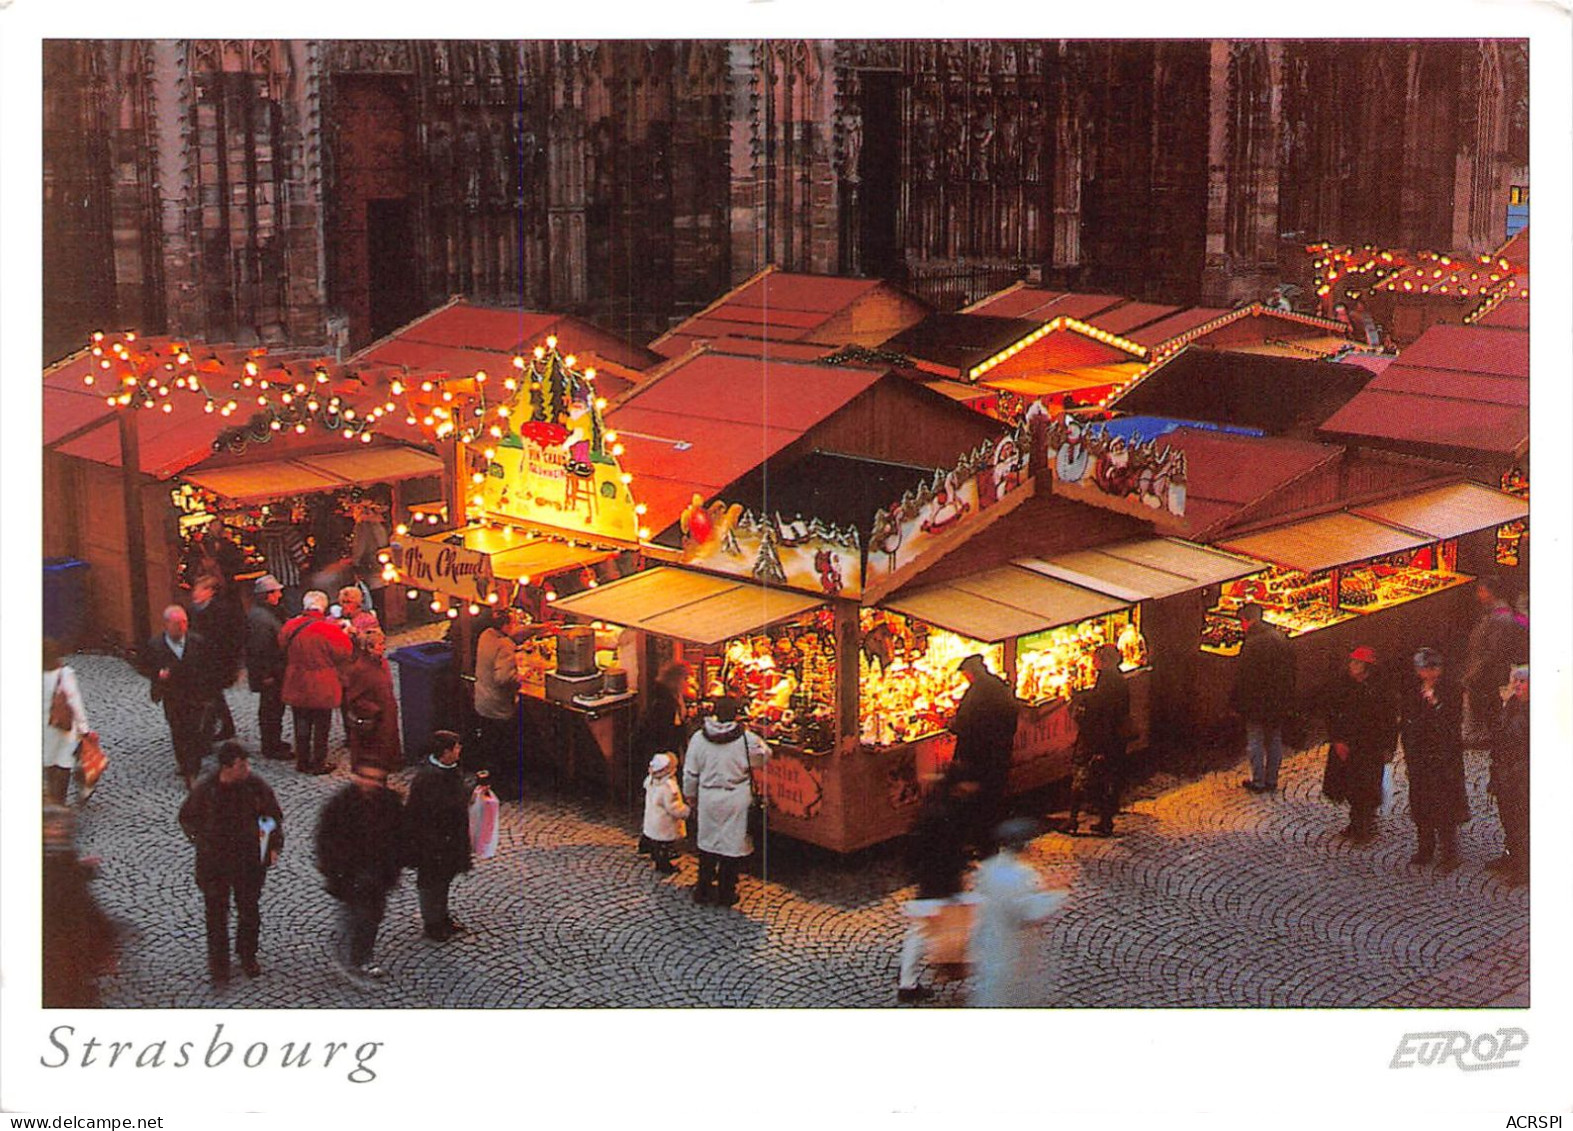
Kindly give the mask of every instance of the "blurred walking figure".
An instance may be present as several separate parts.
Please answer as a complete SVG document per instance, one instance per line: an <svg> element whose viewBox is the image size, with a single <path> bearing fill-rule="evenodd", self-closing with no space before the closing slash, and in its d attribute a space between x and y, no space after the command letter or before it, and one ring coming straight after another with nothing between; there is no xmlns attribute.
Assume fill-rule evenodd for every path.
<svg viewBox="0 0 1573 1131"><path fill-rule="evenodd" d="M398 710L389 669L383 654L386 639L379 629L369 628L354 635L352 659L342 670L343 710L352 766L375 764L390 774L401 768L403 763Z"/></svg>
<svg viewBox="0 0 1573 1131"><path fill-rule="evenodd" d="M1376 835L1376 813L1381 803L1384 768L1393 757L1397 731L1397 705L1386 687L1375 675L1376 652L1368 646L1357 646L1348 656L1345 672L1323 693L1329 748L1322 789L1324 796L1335 803L1347 801L1350 807L1350 823L1338 834L1360 844Z"/></svg>
<svg viewBox="0 0 1573 1131"><path fill-rule="evenodd" d="M665 665L652 685L647 704L637 724L634 740L634 754L647 761L659 753L685 751L688 741L686 714L686 695L693 668L679 661Z"/></svg>
<svg viewBox="0 0 1573 1131"><path fill-rule="evenodd" d="M311 590L303 596L303 612L283 625L278 634L286 665L282 693L283 702L292 708L296 765L299 772L317 775L330 773L333 767L327 763L328 739L333 710L341 704L344 695L338 668L350 659L353 649L349 638L337 622L327 619L328 597L323 591Z"/></svg>
<svg viewBox="0 0 1573 1131"><path fill-rule="evenodd" d="M753 852L753 843L748 831L748 815L754 799L753 774L763 769L768 751L765 742L744 728L738 717L740 705L735 698L723 697L714 701L714 715L705 719L701 731L691 738L683 768L683 796L689 807L697 810L698 879L693 894L694 902L731 906L737 902L736 883L742 860Z"/></svg>
<svg viewBox="0 0 1573 1131"><path fill-rule="evenodd" d="M1240 608L1239 614L1245 635L1236 663L1235 681L1230 696L1230 706L1245 722L1247 751L1252 777L1241 783L1246 790L1259 793L1276 791L1283 754L1283 726L1293 707L1295 676L1295 660L1286 636L1278 629L1265 621L1263 607L1249 602Z"/></svg>
<svg viewBox="0 0 1573 1131"><path fill-rule="evenodd" d="M385 913L388 893L398 885L404 857L402 838L403 809L398 795L387 788L386 773L380 766L366 764L353 768L351 782L331 798L321 814L316 839L317 867L325 878L325 890L340 903L338 966L354 978L379 979L386 976L386 970L373 961L373 952L378 929Z"/></svg>
<svg viewBox="0 0 1573 1131"><path fill-rule="evenodd" d="M1513 667L1492 739L1490 771L1488 790L1495 798L1505 841L1505 854L1487 866L1515 886L1528 882L1530 853L1529 666L1521 665Z"/></svg>
<svg viewBox="0 0 1573 1131"><path fill-rule="evenodd" d="M684 801L676 780L677 758L672 753L656 753L649 762L648 773L644 783L645 803L642 833L648 845L655 871L662 874L673 874L678 870L671 861L679 843L686 834L686 819L692 811Z"/></svg>
<svg viewBox="0 0 1573 1131"><path fill-rule="evenodd" d="M900 955L897 1000L902 1003L926 1000L934 991L919 984L919 966L938 920L955 912L968 861L964 800L955 794L975 792L976 783L959 783L953 787L942 781L935 783L925 799L910 835L907 863L916 887L916 898L903 904L903 911L909 920Z"/></svg>
<svg viewBox="0 0 1573 1131"><path fill-rule="evenodd" d="M227 982L230 974L229 910L232 896L238 917L234 949L248 978L262 973L257 958L261 921L259 900L268 869L275 863L284 845L283 814L269 785L251 772L246 749L230 740L218 748L218 771L199 780L178 813L179 826L196 849L195 877L204 900L209 975L218 986Z"/></svg>
<svg viewBox="0 0 1573 1131"><path fill-rule="evenodd" d="M1507 683L1512 665L1529 662L1527 624L1519 619L1510 605L1508 585L1501 579L1492 575L1477 578L1475 594L1482 613L1469 634L1461 678L1466 698L1467 716L1467 745L1473 749L1484 749L1489 745L1492 729L1501 707L1500 691Z"/></svg>
<svg viewBox="0 0 1573 1131"><path fill-rule="evenodd" d="M430 752L413 780L404 812L405 840L410 865L416 869L418 898L426 937L440 943L465 932L465 928L449 914L449 896L452 880L472 867L469 819L470 794L459 766L462 750L461 737L452 731L438 730L432 734Z"/></svg>
<svg viewBox="0 0 1573 1131"><path fill-rule="evenodd" d="M1035 820L1020 818L1004 822L994 834L999 846L998 852L978 866L973 889L979 903L969 945L969 956L973 969L971 1005L989 1007L1025 1006L1041 995L1044 973L1035 960L1036 926L1064 902L1064 892L1044 892L1037 872L1019 856L1039 831Z"/></svg>
<svg viewBox="0 0 1573 1131"><path fill-rule="evenodd" d="M96 876L96 859L78 857L75 844L75 813L69 808L46 803L42 811L43 851L41 894L42 942L41 1004L46 1008L97 1008L103 1005L97 979L116 970L122 926L101 909L88 885Z"/></svg>
<svg viewBox="0 0 1573 1131"><path fill-rule="evenodd" d="M216 665L207 642L198 634L190 631L187 613L180 605L170 605L163 612L163 632L147 642L138 658L138 668L150 681L150 698L162 706L170 734L178 771L188 790L193 786L209 747L203 724L213 695Z"/></svg>
<svg viewBox="0 0 1573 1131"><path fill-rule="evenodd" d="M1068 832L1077 832L1080 808L1085 802L1100 818L1092 831L1099 836L1110 836L1114 831L1113 819L1119 809L1121 781L1131 730L1129 689L1120 670L1121 652L1114 644L1103 644L1094 652L1093 663L1097 675L1094 687L1078 693L1072 705L1079 728L1073 758L1073 773Z"/></svg>
<svg viewBox="0 0 1573 1131"><path fill-rule="evenodd" d="M265 574L254 582L254 598L247 615L245 646L245 663L249 688L258 694L258 719L262 756L269 759L288 760L292 755L282 736L284 711L283 686L285 671L285 655L280 644L280 632L285 620L281 606L284 586L270 574Z"/></svg>
<svg viewBox="0 0 1573 1131"><path fill-rule="evenodd" d="M1446 873L1458 866L1457 827L1469 819L1463 764L1462 720L1464 695L1461 686L1444 675L1442 653L1431 647L1420 648L1413 658L1416 679L1403 697L1400 718L1401 736L1409 780L1410 814L1417 827L1418 849L1410 863L1421 865L1429 863L1440 846L1439 868Z"/></svg>
<svg viewBox="0 0 1573 1131"><path fill-rule="evenodd" d="M78 763L78 749L83 737L90 732L78 680L73 669L63 664L56 641L46 637L42 643L44 729L42 742L45 792L47 801L56 805L65 805L72 774ZM91 790L85 785L79 787L79 802L85 802Z"/></svg>
<svg viewBox="0 0 1573 1131"><path fill-rule="evenodd" d="M213 666L211 676L212 694L203 724L205 737L209 743L232 739L236 733L235 723L224 693L236 681L243 648L246 625L238 595L217 576L208 575L199 579L192 588L190 618L192 630L209 644Z"/></svg>

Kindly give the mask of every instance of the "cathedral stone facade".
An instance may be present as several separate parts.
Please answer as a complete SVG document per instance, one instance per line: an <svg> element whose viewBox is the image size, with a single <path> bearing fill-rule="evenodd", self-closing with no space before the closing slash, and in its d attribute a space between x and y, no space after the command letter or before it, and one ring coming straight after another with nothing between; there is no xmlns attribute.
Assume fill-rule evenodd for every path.
<svg viewBox="0 0 1573 1131"><path fill-rule="evenodd" d="M1030 274L1048 283L1172 302L1230 303L1259 297L1283 277L1283 250L1312 239L1477 253L1502 243L1509 191L1528 186L1528 47L1520 41L842 41L190 41L50 41L45 43L45 352L57 357L103 326L348 350L367 343L452 295L581 314L643 342L761 268L885 277L948 309Z"/></svg>

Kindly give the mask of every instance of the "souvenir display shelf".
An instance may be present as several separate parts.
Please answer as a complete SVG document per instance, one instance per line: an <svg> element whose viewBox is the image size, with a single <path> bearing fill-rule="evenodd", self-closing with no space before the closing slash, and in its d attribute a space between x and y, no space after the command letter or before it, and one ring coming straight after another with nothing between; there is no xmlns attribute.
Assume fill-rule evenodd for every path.
<svg viewBox="0 0 1573 1131"><path fill-rule="evenodd" d="M1115 644L1121 651L1121 671L1129 673L1148 665L1147 645L1140 631L1138 611L1133 607L1020 638L1016 645L1016 695L1025 702L1036 705L1070 697L1074 692L1092 687L1096 680L1092 654L1103 644Z"/></svg>
<svg viewBox="0 0 1573 1131"><path fill-rule="evenodd" d="M985 644L887 610L865 608L860 611L861 646L859 665L860 739L867 746L885 747L913 742L946 730L968 685L956 669L961 660L975 652L984 655L987 666L997 674L1005 673L1004 645Z"/></svg>
<svg viewBox="0 0 1573 1131"><path fill-rule="evenodd" d="M1450 541L1312 574L1273 567L1223 585L1218 603L1205 614L1201 650L1222 655L1237 655L1244 634L1238 623L1239 608L1251 601L1264 606L1264 619L1294 637L1404 604L1417 598L1470 582L1472 578L1456 572L1456 541Z"/></svg>
<svg viewBox="0 0 1573 1131"><path fill-rule="evenodd" d="M836 661L833 613L827 607L727 642L718 653L707 653L701 662L700 684L707 698L725 694L746 700L748 727L772 744L783 744L808 753L828 753L835 745Z"/></svg>

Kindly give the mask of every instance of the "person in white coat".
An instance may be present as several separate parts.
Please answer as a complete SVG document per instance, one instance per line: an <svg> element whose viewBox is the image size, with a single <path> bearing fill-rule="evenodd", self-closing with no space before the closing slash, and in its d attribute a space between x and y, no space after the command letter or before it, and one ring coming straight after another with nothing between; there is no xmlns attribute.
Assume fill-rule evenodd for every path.
<svg viewBox="0 0 1573 1131"><path fill-rule="evenodd" d="M52 639L43 640L43 717L45 721L43 739L44 786L47 799L57 805L65 805L71 776L77 762L77 748L89 729L78 680L73 669L63 664L58 647ZM52 710L58 689L69 714L69 726L63 728L54 724L64 721ZM85 788L79 795L79 803L86 802L89 790Z"/></svg>
<svg viewBox="0 0 1573 1131"><path fill-rule="evenodd" d="M968 951L974 972L970 1005L988 1007L1018 1007L1033 1003L1034 965L1033 926L1047 917L1064 901L1065 893L1043 891L1037 872L1018 855L1039 831L1031 819L1012 819L1001 824L995 834L1000 850L977 867L973 889L978 904Z"/></svg>
<svg viewBox="0 0 1573 1131"><path fill-rule="evenodd" d="M676 780L677 758L671 753L657 753L650 761L644 785L645 805L642 831L648 845L655 871L662 874L671 874L677 871L672 859L679 842L686 834L686 819L692 811L684 801Z"/></svg>
<svg viewBox="0 0 1573 1131"><path fill-rule="evenodd" d="M714 701L714 714L703 721L702 730L690 739L683 770L683 792L686 803L697 810L698 881L693 893L694 902L729 906L737 902L736 883L741 861L751 854L753 846L748 830L748 815L754 798L753 773L763 769L768 752L765 742L744 728L738 719L739 701L724 696Z"/></svg>

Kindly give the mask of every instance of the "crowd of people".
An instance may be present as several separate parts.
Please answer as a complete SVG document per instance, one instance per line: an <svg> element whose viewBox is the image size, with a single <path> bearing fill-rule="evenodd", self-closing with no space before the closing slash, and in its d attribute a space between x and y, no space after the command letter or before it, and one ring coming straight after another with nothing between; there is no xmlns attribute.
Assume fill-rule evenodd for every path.
<svg viewBox="0 0 1573 1131"><path fill-rule="evenodd" d="M298 614L284 616L285 584L269 573L251 582L249 602L224 575L226 552L213 545L216 572L198 577L188 608L172 604L136 661L167 721L176 770L188 792L177 819L195 848L195 878L206 912L209 972L216 983L228 981L232 950L246 976L257 977L264 880L285 845L286 815L239 742L223 695L243 666L256 699L261 757L291 761L301 774L326 775L334 719L342 729L352 778L320 811L314 849L327 891L341 907L339 966L356 981L382 978L373 950L389 894L406 866L416 869L423 932L438 943L464 932L449 910L449 887L472 864L472 807L478 798L497 804L486 783L471 790L461 767L462 736L437 730L404 801L388 780L404 763L398 715L375 599L361 584L302 592ZM1507 850L1489 866L1512 885L1528 882L1528 614L1511 606L1499 581L1479 581L1480 614L1455 664L1429 642L1387 662L1368 644L1353 648L1336 679L1301 696L1288 639L1252 604L1240 610L1244 636L1229 704L1243 721L1249 792L1275 793L1293 714L1321 718L1327 742L1323 794L1350 809L1346 839L1360 845L1375 837L1399 752L1406 770L1418 865L1459 866L1457 828L1471 816L1464 775L1465 748L1490 751L1490 783ZM929 787L909 843L916 897L900 963L898 1001L920 1000L930 992L917 979L928 932L962 902L971 906L970 948L976 1004L1023 1004L1029 933L1059 902L1039 885L1021 851L1042 826L1011 819L1010 769L1019 705L1009 685L973 654L958 669L967 686L951 724L955 754ZM659 875L671 875L692 827L698 860L695 903L731 906L761 818L768 745L748 729L741 701L722 696L695 712L691 668L673 662L653 680L633 737L633 753L647 766L641 845ZM1093 836L1110 836L1133 765L1127 751L1137 734L1118 648L1107 646L1094 655L1095 682L1069 705L1077 726L1066 832L1077 834L1083 809L1094 815ZM529 621L517 608L496 609L476 641L473 700L477 764L505 800L523 797L524 737L519 733L520 649ZM63 807L80 741L92 732L76 675L46 641L44 675L46 800ZM56 869L80 888L84 872ZM292 716L292 743L284 741L284 714ZM217 769L201 776L210 753Z"/></svg>

